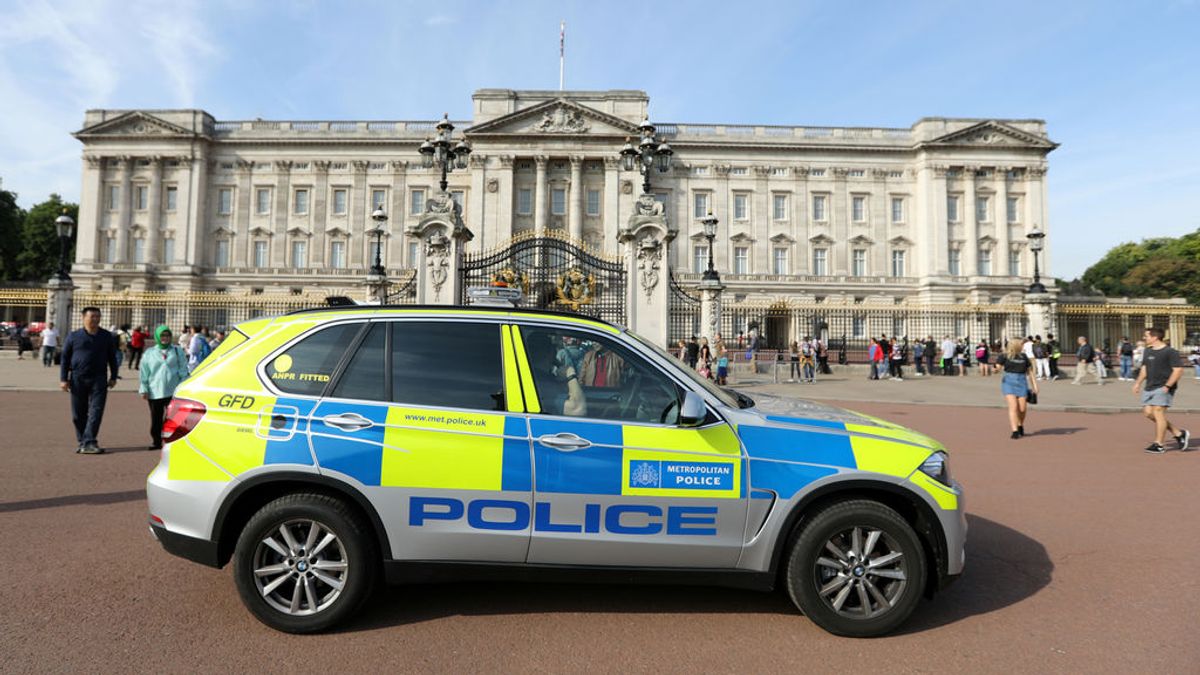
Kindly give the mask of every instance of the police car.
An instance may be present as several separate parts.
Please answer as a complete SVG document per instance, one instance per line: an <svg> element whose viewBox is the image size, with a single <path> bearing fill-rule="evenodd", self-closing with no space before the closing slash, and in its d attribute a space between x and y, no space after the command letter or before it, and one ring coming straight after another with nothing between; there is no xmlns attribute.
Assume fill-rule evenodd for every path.
<svg viewBox="0 0 1200 675"><path fill-rule="evenodd" d="M370 595L376 581L409 582L496 577L732 585L766 590L782 586L805 616L833 634L871 637L894 629L930 594L963 571L966 528L961 487L950 477L945 449L930 437L866 415L805 403L772 412L741 394L715 387L655 345L628 330L574 314L481 307L330 307L241 323L177 391L168 409L162 457L147 483L151 532L168 552L214 567L232 563L235 585L248 610L271 628L298 633L323 630L351 616Z"/></svg>

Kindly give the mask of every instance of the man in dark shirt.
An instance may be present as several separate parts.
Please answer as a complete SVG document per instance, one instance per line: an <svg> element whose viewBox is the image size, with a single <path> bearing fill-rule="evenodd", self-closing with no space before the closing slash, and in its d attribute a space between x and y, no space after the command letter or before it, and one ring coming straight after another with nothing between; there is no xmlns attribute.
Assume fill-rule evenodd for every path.
<svg viewBox="0 0 1200 675"><path fill-rule="evenodd" d="M696 336L692 336L686 345L687 361L688 366L694 370L698 362L700 348Z"/></svg>
<svg viewBox="0 0 1200 675"><path fill-rule="evenodd" d="M1090 367L1094 369L1097 379L1097 385L1102 386L1104 385L1100 369L1093 365L1095 358L1095 350L1084 335L1077 338L1078 346L1076 354L1077 358L1076 374L1071 384L1077 385L1081 384L1083 378L1087 373Z"/></svg>
<svg viewBox="0 0 1200 675"><path fill-rule="evenodd" d="M103 454L97 439L106 401L107 390L116 384L119 371L117 359L117 341L113 334L100 327L101 311L95 307L85 307L82 311L83 327L69 334L63 342L60 376L60 389L71 394L72 416L78 443L77 452L84 454ZM106 369L111 375L106 380Z"/></svg>
<svg viewBox="0 0 1200 675"><path fill-rule="evenodd" d="M1177 442L1179 450L1187 450L1190 437L1188 430L1175 428L1166 418L1166 410L1173 404L1173 396L1184 369L1185 362L1182 356L1163 341L1164 329L1153 327L1145 330L1144 337L1147 346L1143 355L1143 363L1132 390L1136 395L1144 381L1146 385L1140 396L1144 414L1155 426L1155 441L1144 450L1148 453L1160 454L1166 451L1162 445L1168 430Z"/></svg>

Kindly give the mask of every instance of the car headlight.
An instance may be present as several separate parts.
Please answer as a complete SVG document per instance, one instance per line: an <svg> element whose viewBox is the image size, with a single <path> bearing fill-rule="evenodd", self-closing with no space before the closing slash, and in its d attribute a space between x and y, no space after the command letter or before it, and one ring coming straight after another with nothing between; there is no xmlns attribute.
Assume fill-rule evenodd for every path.
<svg viewBox="0 0 1200 675"><path fill-rule="evenodd" d="M950 473L948 463L948 458L945 452L939 451L930 455L922 464L919 468L920 471L928 476L949 487L951 483Z"/></svg>

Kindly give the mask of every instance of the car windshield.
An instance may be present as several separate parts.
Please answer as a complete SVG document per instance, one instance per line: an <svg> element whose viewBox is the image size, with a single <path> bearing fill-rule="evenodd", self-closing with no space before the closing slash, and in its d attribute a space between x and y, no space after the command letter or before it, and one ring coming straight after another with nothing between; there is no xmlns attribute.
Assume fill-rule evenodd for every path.
<svg viewBox="0 0 1200 675"><path fill-rule="evenodd" d="M734 408L741 407L733 394L720 388L710 381L702 377L696 372L680 363L678 359L651 341L626 328L625 333L661 357L663 361L673 366L676 371L684 374L692 381L697 383L713 396L728 406Z"/></svg>

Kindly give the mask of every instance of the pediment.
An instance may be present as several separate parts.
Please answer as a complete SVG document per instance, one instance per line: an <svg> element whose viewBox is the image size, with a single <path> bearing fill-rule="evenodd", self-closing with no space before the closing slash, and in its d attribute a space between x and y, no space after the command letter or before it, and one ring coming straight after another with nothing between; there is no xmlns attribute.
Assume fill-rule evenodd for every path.
<svg viewBox="0 0 1200 675"><path fill-rule="evenodd" d="M300 237L304 238L308 238L312 236L311 232L301 227L293 227L287 230L288 235L294 238Z"/></svg>
<svg viewBox="0 0 1200 675"><path fill-rule="evenodd" d="M464 130L466 136L491 135L549 135L628 136L637 134L637 127L623 119L563 98L557 98L489 121Z"/></svg>
<svg viewBox="0 0 1200 675"><path fill-rule="evenodd" d="M751 243L755 241L755 239L749 235L745 233L738 233L730 236L730 241L734 243Z"/></svg>
<svg viewBox="0 0 1200 675"><path fill-rule="evenodd" d="M830 245L834 243L833 239L827 235L823 234L817 234L809 239L810 243L817 245Z"/></svg>
<svg viewBox="0 0 1200 675"><path fill-rule="evenodd" d="M772 243L779 245L781 244L788 245L795 243L796 239L785 233L779 233L769 238Z"/></svg>
<svg viewBox="0 0 1200 675"><path fill-rule="evenodd" d="M141 111L133 111L83 129L73 134L76 138L86 138L102 136L107 137L124 137L131 136L144 137L148 136L161 137L185 137L190 138L197 135L186 129Z"/></svg>
<svg viewBox="0 0 1200 675"><path fill-rule="evenodd" d="M1057 144L1044 137L1029 133L1003 123L992 120L987 120L928 141L925 145L966 147L1032 147L1048 149L1056 148Z"/></svg>
<svg viewBox="0 0 1200 675"><path fill-rule="evenodd" d="M219 226L213 230L212 234L217 238L230 237L234 235L234 230L228 227L224 226Z"/></svg>
<svg viewBox="0 0 1200 675"><path fill-rule="evenodd" d="M897 236L889 240L889 244L894 247L898 248L911 247L913 244L913 242L905 237L901 236Z"/></svg>
<svg viewBox="0 0 1200 675"><path fill-rule="evenodd" d="M869 237L861 234L856 236L849 240L849 243L856 245L863 246L869 246L875 244L874 240Z"/></svg>
<svg viewBox="0 0 1200 675"><path fill-rule="evenodd" d="M345 229L340 227L331 227L325 230L325 234L329 237L337 238L338 237L349 237L349 232Z"/></svg>
<svg viewBox="0 0 1200 675"><path fill-rule="evenodd" d="M257 226L248 231L251 236L262 237L264 236L269 237L273 234L269 229L261 226Z"/></svg>

